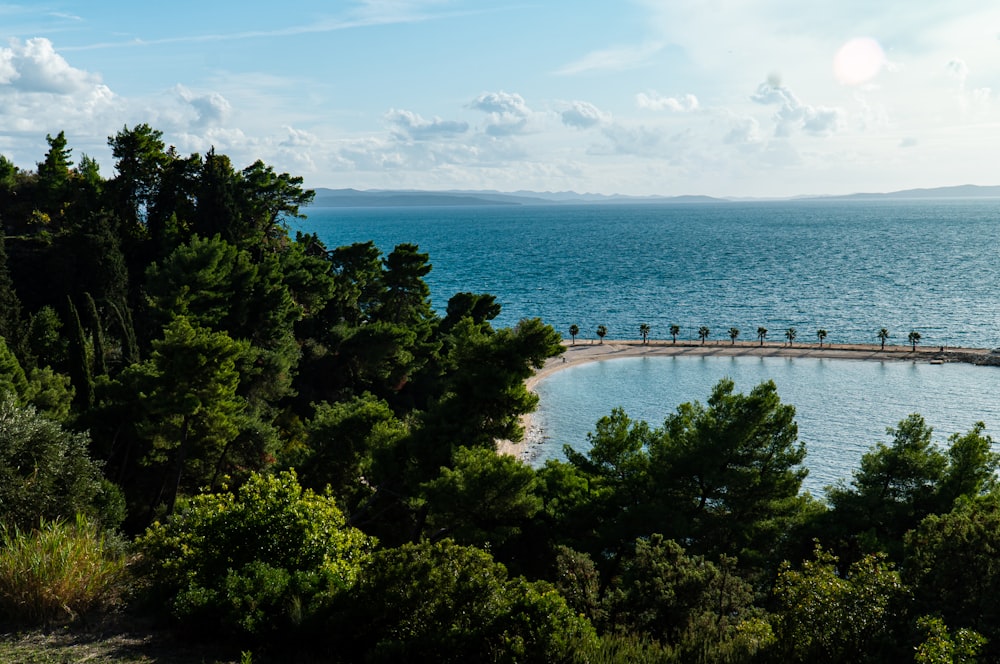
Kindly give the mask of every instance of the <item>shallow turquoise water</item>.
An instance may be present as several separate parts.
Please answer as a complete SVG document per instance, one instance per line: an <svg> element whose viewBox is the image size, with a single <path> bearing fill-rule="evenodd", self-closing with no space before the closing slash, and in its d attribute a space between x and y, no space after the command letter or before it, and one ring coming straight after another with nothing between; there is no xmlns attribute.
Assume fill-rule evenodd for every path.
<svg viewBox="0 0 1000 664"><path fill-rule="evenodd" d="M975 422L982 420L994 434L1000 424L1000 368L957 364L933 365L914 362L762 357L647 357L614 359L570 367L547 377L535 387L542 403L534 419L545 435L540 445L532 447L535 464L547 458L561 458L564 443L584 452L587 447L587 435L600 415L622 406L630 416L658 427L680 402L706 401L713 386L724 376L734 380L737 391L747 392L764 380L774 380L783 402L795 405L800 440L806 444L808 454L805 466L811 471L804 486L816 493L839 479L849 479L862 454L877 442L890 442L885 430L913 412L919 412L934 429L936 442L945 443L952 433L968 431Z"/></svg>

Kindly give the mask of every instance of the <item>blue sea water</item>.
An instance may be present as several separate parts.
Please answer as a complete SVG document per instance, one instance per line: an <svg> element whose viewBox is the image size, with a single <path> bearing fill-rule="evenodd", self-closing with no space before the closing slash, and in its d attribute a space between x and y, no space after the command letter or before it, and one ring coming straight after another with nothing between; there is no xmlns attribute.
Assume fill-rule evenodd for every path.
<svg viewBox="0 0 1000 664"><path fill-rule="evenodd" d="M709 326L712 339L725 339L730 326L742 330L742 338L755 338L757 326L767 327L772 340L781 339L785 328L796 327L801 341L811 341L819 327L828 330L827 343L875 342L877 329L887 327L891 343L905 344L908 331L919 330L924 345L1000 347L1000 200L929 201L721 203L717 204L384 208L309 208L293 229L316 233L329 247L371 240L386 253L401 242L417 243L435 266L427 279L435 306L442 311L449 296L459 291L491 292L504 307L495 325L510 326L525 317L540 317L568 337L569 325L579 325L581 339L594 338L597 325L606 325L609 339L637 338L640 323L650 324L653 338L669 338L669 325L679 324L682 338L696 338L698 327ZM563 442L585 447L585 432L614 405L656 424L680 402L706 399L712 384L727 374L745 391L765 377L774 377L784 401L797 405L802 438L807 443L814 488L849 474L863 451L909 412L920 411L942 436L967 429L981 418L992 432L1000 422L995 368L962 367L951 382L942 382L956 367L823 360L817 367L804 360L770 360L748 373L739 361L721 360L724 370L709 361L653 360L603 362L559 373L541 384L540 420L556 455ZM829 439L820 429L841 430L852 420L863 426L846 441ZM642 380L669 382L669 391L656 393L636 387ZM594 407L561 405L568 393ZM861 408L834 413L832 403ZM600 372L601 380L587 381L588 372ZM568 430L559 418L575 423Z"/></svg>

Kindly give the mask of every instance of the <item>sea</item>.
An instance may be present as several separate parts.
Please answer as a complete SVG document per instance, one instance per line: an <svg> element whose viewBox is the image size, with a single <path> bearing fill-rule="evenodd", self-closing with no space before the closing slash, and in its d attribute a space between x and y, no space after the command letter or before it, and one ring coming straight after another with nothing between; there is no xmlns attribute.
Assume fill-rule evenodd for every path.
<svg viewBox="0 0 1000 664"><path fill-rule="evenodd" d="M909 331L918 331L925 346L1000 347L1000 199L731 202L684 204L608 204L471 207L307 208L291 229L316 234L330 247L371 240L386 254L398 243L413 243L429 254L433 268L427 278L435 308L443 311L451 294L464 291L493 294L503 308L495 326L512 326L525 317L539 317L568 338L570 324L580 327L577 343L595 343L597 326L606 326L607 340L639 338L639 324L650 325L652 339L670 339L670 325L680 326L680 339L697 339L700 326L710 328L709 342L728 343L730 327L740 329L740 339L756 339L758 326L768 328L768 340L783 340L786 328L795 327L799 342L812 342L818 329L827 330L827 343L876 343L879 328L890 330L889 344L906 344ZM863 453L877 443L891 441L885 431L911 412L922 413L940 443L982 420L994 436L1000 429L1000 368L797 358L634 358L595 363L555 373L538 386L540 402L531 454L534 464L561 457L564 444L585 451L595 421L616 406L657 426L683 401L706 401L712 386L722 377L732 377L743 392L762 380L775 380L782 400L796 406L800 437L807 445L808 488L815 493L836 482L849 480Z"/></svg>

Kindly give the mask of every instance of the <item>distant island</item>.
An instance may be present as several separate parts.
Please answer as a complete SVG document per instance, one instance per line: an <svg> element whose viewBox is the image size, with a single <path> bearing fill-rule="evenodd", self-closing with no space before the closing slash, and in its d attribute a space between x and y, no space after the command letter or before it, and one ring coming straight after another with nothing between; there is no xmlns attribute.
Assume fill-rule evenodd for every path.
<svg viewBox="0 0 1000 664"><path fill-rule="evenodd" d="M521 191L512 192L480 191L365 190L317 188L312 207L422 207L564 205L599 204L692 204L764 201L841 201L982 199L1000 198L1000 186L959 185L946 187L912 189L883 193L859 193L831 196L819 195L788 198L726 198L698 195L664 196L637 196L566 192L543 192Z"/></svg>

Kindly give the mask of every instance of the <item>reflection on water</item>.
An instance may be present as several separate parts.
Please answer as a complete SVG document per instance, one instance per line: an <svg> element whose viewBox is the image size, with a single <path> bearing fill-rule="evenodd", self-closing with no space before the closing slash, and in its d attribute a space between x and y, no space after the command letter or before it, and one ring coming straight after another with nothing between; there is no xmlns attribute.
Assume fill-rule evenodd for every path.
<svg viewBox="0 0 1000 664"><path fill-rule="evenodd" d="M586 436L598 418L609 413L615 407L623 407L630 417L658 426L681 402L706 401L713 386L725 376L734 380L737 391L747 392L763 380L774 380L783 402L795 405L800 438L808 450L806 464L810 471L804 487L815 493L839 479L849 480L863 453L876 443L890 441L885 431L911 413L919 412L934 430L934 440L943 445L951 434L968 431L976 421L983 421L994 436L1000 424L1000 368L953 364L938 365L893 361L880 362L833 359L770 357L643 357L608 360L567 368L544 379L536 388L541 403L534 421L544 434L533 460L539 464L548 458L561 458L564 443L583 451L587 446Z"/></svg>

